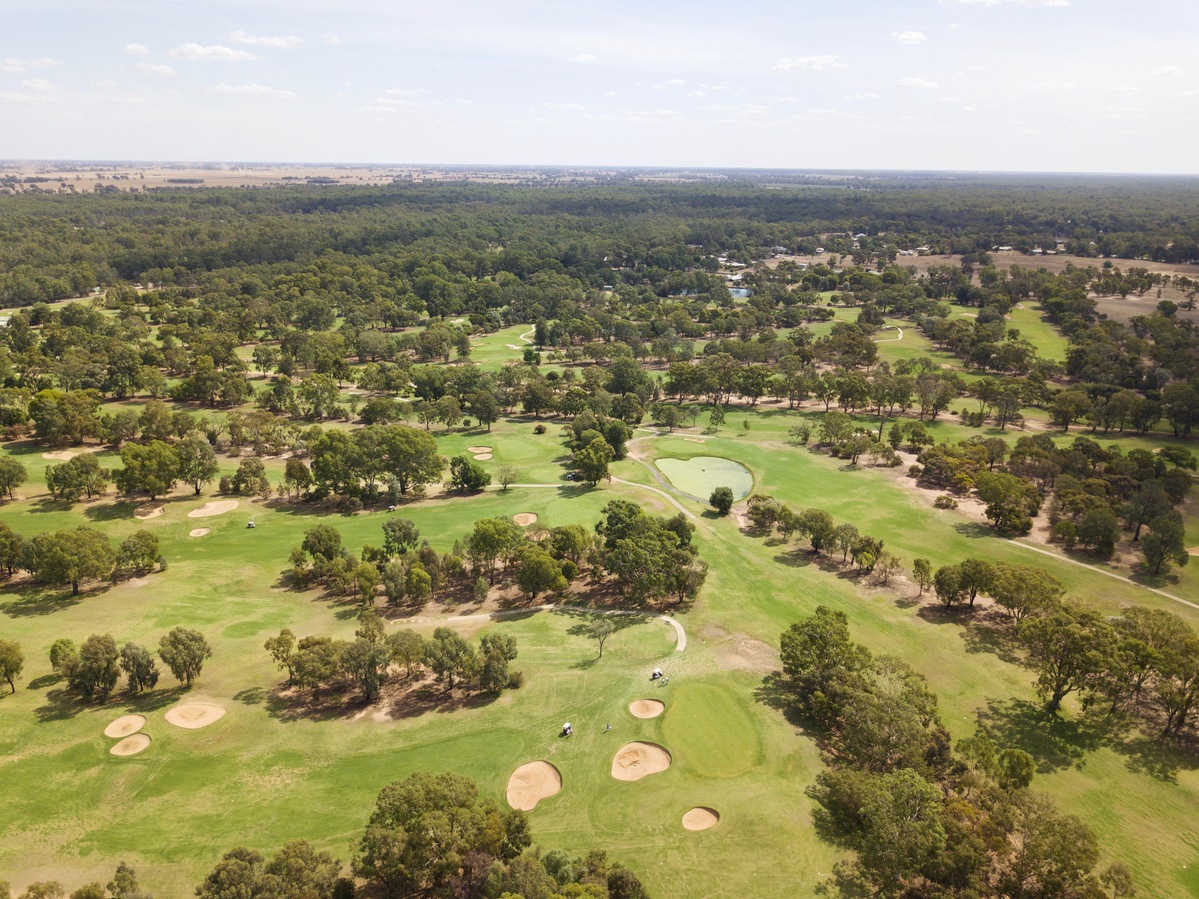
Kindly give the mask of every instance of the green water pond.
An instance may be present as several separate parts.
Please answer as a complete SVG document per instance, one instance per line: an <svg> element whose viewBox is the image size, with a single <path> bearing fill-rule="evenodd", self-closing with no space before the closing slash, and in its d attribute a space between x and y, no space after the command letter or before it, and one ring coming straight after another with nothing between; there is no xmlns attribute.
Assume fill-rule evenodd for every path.
<svg viewBox="0 0 1199 899"><path fill-rule="evenodd" d="M747 497L753 487L753 477L751 472L740 463L724 458L704 456L697 456L689 459L661 458L655 461L655 465L676 489L705 501L716 487L730 487L736 500Z"/></svg>

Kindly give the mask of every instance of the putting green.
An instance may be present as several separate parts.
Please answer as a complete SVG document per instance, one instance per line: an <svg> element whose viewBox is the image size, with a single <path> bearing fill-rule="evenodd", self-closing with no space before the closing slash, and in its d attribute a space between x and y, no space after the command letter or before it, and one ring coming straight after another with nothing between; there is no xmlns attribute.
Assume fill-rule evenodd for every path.
<svg viewBox="0 0 1199 899"><path fill-rule="evenodd" d="M668 712L661 717L663 742L671 746L676 758L700 776L709 778L730 777L745 773L758 764L762 750L759 727L746 711L743 697L724 684L706 678L674 681L671 685L671 703Z"/></svg>
<svg viewBox="0 0 1199 899"><path fill-rule="evenodd" d="M705 501L717 487L731 487L735 498L739 500L747 496L753 488L753 474L739 463L729 459L707 456L697 456L689 459L659 458L654 463L676 489Z"/></svg>

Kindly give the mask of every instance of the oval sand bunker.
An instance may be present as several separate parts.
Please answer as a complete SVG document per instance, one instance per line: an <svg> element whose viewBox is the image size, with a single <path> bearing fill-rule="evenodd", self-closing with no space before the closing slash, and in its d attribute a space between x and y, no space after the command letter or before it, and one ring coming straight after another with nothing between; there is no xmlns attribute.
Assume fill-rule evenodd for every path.
<svg viewBox="0 0 1199 899"><path fill-rule="evenodd" d="M188 513L188 518L198 518L209 517L226 513L236 509L240 502L236 500L223 500L221 501L212 501L207 503L201 508L195 509Z"/></svg>
<svg viewBox="0 0 1199 899"><path fill-rule="evenodd" d="M226 714L226 708L212 703L187 703L175 707L166 712L164 716L166 721L176 726L187 729L198 729L209 725L218 720Z"/></svg>
<svg viewBox="0 0 1199 899"><path fill-rule="evenodd" d="M639 699L629 705L629 710L632 715L638 718L647 719L655 718L663 713L665 707L663 702L653 699Z"/></svg>
<svg viewBox="0 0 1199 899"><path fill-rule="evenodd" d="M526 811L532 810L540 800L555 795L561 790L562 780L559 770L553 765L545 761L539 760L522 765L513 772L507 786L507 801L515 809Z"/></svg>
<svg viewBox="0 0 1199 899"><path fill-rule="evenodd" d="M109 724L104 731L105 736L111 738L124 738L139 731L146 724L146 718L138 713L119 717Z"/></svg>
<svg viewBox="0 0 1199 899"><path fill-rule="evenodd" d="M210 532L210 528L204 527L199 528L195 528L189 531L189 537L196 538L207 536Z"/></svg>
<svg viewBox="0 0 1199 899"><path fill-rule="evenodd" d="M533 513L518 513L512 517L516 524L522 527L527 527L537 522L538 516Z"/></svg>
<svg viewBox="0 0 1199 899"><path fill-rule="evenodd" d="M622 747L613 759L611 774L613 778L624 781L635 781L650 775L667 770L670 766L672 757L666 749L656 744L644 742L631 742Z"/></svg>
<svg viewBox="0 0 1199 899"><path fill-rule="evenodd" d="M483 453L492 453L492 447L488 446L467 446L467 451L474 454Z"/></svg>
<svg viewBox="0 0 1199 899"><path fill-rule="evenodd" d="M478 453L474 455L474 459L478 461L485 461L489 460L493 458L493 454L489 452L483 453Z"/></svg>
<svg viewBox="0 0 1199 899"><path fill-rule="evenodd" d="M709 807L695 807L686 812L682 818L682 826L688 831L699 831L709 829L716 826L720 819L719 813Z"/></svg>
<svg viewBox="0 0 1199 899"><path fill-rule="evenodd" d="M110 749L110 753L116 756L129 756L134 755L143 751L150 746L151 740L148 735L140 733L136 733L127 737L119 742Z"/></svg>

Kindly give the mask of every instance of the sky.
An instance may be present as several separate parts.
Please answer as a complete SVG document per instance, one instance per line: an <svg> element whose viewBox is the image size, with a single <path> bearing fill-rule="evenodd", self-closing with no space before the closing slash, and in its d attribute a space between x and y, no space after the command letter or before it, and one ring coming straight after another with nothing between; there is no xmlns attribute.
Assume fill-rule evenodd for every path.
<svg viewBox="0 0 1199 899"><path fill-rule="evenodd" d="M363 163L1197 173L1199 163L1199 5L1191 0L859 0L729 2L661 0L525 0L336 0L0 0L0 158L166 161L270 161Z"/></svg>

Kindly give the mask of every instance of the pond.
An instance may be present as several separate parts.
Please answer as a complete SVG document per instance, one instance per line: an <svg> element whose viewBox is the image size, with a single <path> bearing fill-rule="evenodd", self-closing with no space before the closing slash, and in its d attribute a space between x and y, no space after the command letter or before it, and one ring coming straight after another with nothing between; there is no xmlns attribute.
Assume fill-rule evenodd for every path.
<svg viewBox="0 0 1199 899"><path fill-rule="evenodd" d="M740 500L749 494L753 486L753 474L740 463L724 458L704 456L698 456L690 459L664 458L656 460L655 465L676 489L706 502L714 489L723 486L731 488L735 499Z"/></svg>

